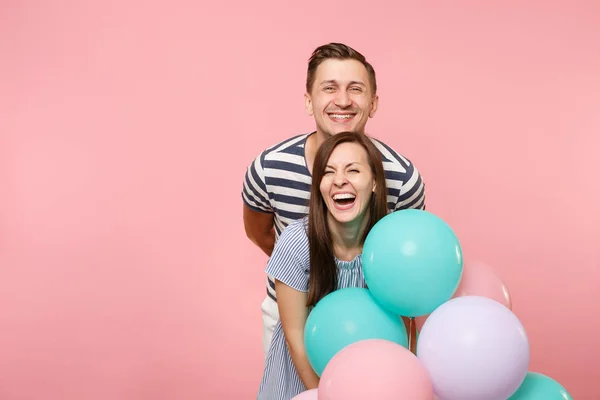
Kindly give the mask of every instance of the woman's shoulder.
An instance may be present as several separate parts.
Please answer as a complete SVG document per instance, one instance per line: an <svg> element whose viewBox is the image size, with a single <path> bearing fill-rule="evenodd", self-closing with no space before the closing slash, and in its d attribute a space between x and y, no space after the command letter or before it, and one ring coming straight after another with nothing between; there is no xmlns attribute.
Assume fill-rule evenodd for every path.
<svg viewBox="0 0 600 400"><path fill-rule="evenodd" d="M286 226L277 240L267 266L266 272L278 279L291 286L289 275L290 269L297 271L302 271L301 276L304 280L304 275L307 271L310 257L309 250L309 243L307 234L303 220L295 220ZM301 285L296 282L294 287L304 287L304 283Z"/></svg>
<svg viewBox="0 0 600 400"><path fill-rule="evenodd" d="M290 222L283 230L280 236L280 239L291 240L308 240L308 216L300 219Z"/></svg>

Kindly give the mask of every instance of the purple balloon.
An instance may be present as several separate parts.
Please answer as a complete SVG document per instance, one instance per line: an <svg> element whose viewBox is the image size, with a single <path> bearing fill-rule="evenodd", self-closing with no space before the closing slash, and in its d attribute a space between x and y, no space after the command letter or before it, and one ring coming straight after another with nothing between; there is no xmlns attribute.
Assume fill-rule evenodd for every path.
<svg viewBox="0 0 600 400"><path fill-rule="evenodd" d="M497 301L482 296L465 296L449 300L433 311L426 320L419 335L417 345L417 355L430 375L435 394L442 400L505 400L517 390L527 375L530 359L529 343L524 327L512 311Z"/></svg>

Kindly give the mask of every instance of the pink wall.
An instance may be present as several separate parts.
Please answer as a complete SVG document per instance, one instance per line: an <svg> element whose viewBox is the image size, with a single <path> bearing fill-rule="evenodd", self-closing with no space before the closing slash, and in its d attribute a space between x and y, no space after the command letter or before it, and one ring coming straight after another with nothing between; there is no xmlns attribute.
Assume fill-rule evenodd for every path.
<svg viewBox="0 0 600 400"><path fill-rule="evenodd" d="M599 293L600 289L598 149L600 145L600 7L589 2L504 2L486 6L474 1L440 2L314 2L286 6L279 2L212 2L210 8L193 1L145 2L99 2L5 2L0 13L0 207L0 400L141 399L252 399L262 372L260 304L264 293L264 256L245 238L241 218L241 182L245 167L262 148L290 135L311 131L314 122L304 114L302 95L307 58L314 47L329 41L344 41L365 53L375 66L381 88L379 113L368 125L370 132L414 159L427 181L429 209L446 219L459 234L467 256L498 268L512 292L515 311L527 329L532 345L532 370L550 374L566 386L577 400L600 398Z"/></svg>

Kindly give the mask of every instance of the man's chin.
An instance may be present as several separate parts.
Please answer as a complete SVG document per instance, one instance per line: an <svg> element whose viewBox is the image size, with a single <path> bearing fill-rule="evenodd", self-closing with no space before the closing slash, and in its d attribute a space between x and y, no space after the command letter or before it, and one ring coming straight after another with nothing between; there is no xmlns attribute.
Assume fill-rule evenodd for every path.
<svg viewBox="0 0 600 400"><path fill-rule="evenodd" d="M340 127L336 127L332 129L331 129L329 134L330 136L345 132L357 132L358 130L356 126L344 126Z"/></svg>
<svg viewBox="0 0 600 400"><path fill-rule="evenodd" d="M346 126L328 126L324 129L319 130L322 132L324 138L327 138L334 135L345 132L357 132L364 133L364 127L360 128L355 125L351 125Z"/></svg>

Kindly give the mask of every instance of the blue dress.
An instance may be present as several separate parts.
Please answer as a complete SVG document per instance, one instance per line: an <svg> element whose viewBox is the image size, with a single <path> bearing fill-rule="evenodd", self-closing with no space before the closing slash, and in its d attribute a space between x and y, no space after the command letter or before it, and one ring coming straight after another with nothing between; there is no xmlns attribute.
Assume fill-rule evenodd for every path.
<svg viewBox="0 0 600 400"><path fill-rule="evenodd" d="M295 289L304 292L308 292L310 266L309 259L309 244L306 232L307 226L307 218L291 222L283 231L276 244L266 269L267 274ZM280 321L276 325L273 335L271 344L266 358L264 370L258 393L257 400L289 400L306 390L295 368L287 347L283 330ZM362 258L359 254L351 261L343 261L335 259L338 269L338 282L337 289L366 286L362 269Z"/></svg>

